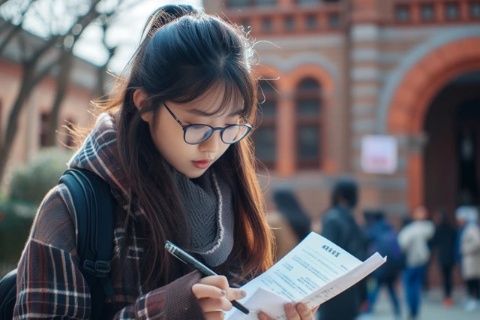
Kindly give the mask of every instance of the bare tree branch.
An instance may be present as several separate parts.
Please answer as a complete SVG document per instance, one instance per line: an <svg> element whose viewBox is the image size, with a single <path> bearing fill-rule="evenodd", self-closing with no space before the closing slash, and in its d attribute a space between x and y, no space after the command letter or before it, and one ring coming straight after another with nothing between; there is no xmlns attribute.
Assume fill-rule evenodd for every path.
<svg viewBox="0 0 480 320"><path fill-rule="evenodd" d="M20 51L20 62L22 63L27 60L27 51L26 37L24 33L25 32L20 32L17 37L17 40Z"/></svg>
<svg viewBox="0 0 480 320"><path fill-rule="evenodd" d="M19 20L18 24L13 24L11 21L5 20L0 27L0 34L4 32L8 32L6 36L2 40L0 43L0 56L5 48L6 48L8 44L14 37L18 32L22 30L25 17L27 13L30 9L32 5L36 0L31 0L20 12ZM3 0L3 2L0 2L0 7L4 3L9 0Z"/></svg>
<svg viewBox="0 0 480 320"><path fill-rule="evenodd" d="M33 60L38 60L48 51L58 43L64 40L68 36L72 35L73 31L81 28L80 35L84 30L84 29L100 15L96 8L96 7L101 0L92 0L92 4L89 9L88 12L78 18L75 23L74 22L68 31L63 34L59 35L55 35L50 38L46 42L39 50L35 52L35 56L32 57Z"/></svg>
<svg viewBox="0 0 480 320"><path fill-rule="evenodd" d="M47 75L51 73L54 67L59 64L60 57L58 57L53 59L49 62L42 66L35 65L29 61L26 61L23 66L25 69L27 66L31 66L30 68L34 69L34 72L30 80L31 81L33 86L35 86L39 84Z"/></svg>
<svg viewBox="0 0 480 320"><path fill-rule="evenodd" d="M108 67L117 50L118 46L113 46L108 44L107 38L107 34L110 27L113 21L112 16L107 15L102 21L101 30L102 28L102 37L101 42L103 46L107 52L107 58L103 64L99 68L97 72L97 89L96 93L95 93L97 97L106 97L106 88L107 73Z"/></svg>
<svg viewBox="0 0 480 320"><path fill-rule="evenodd" d="M1 55L3 51L7 46L9 43L15 36L18 32L22 30L22 24L20 24L13 27L11 27L9 33L3 38L1 43L0 44L0 55Z"/></svg>
<svg viewBox="0 0 480 320"><path fill-rule="evenodd" d="M0 6L9 1L10 0L0 0Z"/></svg>
<svg viewBox="0 0 480 320"><path fill-rule="evenodd" d="M35 87L45 76L49 74L54 66L58 63L58 59L53 59L49 62L44 61L48 54L52 50L64 50L64 40L68 37L72 37L71 47L66 49L71 51L79 38L87 26L95 20L101 13L97 10L97 5L102 0L91 0L88 9L86 13L77 17L76 20L65 33L53 35L42 44L39 48L34 50L30 56L23 60L22 65L22 81L18 93L10 110L9 119L5 131L5 135L0 135L0 183L3 179L7 162L13 142L17 132L19 117L24 108L25 104ZM44 65L40 67L42 60ZM19 35L23 35L22 31Z"/></svg>
<svg viewBox="0 0 480 320"><path fill-rule="evenodd" d="M58 127L59 123L59 116L62 104L67 92L69 84L70 77L72 69L73 59L73 54L71 50L63 52L59 60L60 70L56 78L56 89L54 101L51 108L50 113L46 143L47 146L54 146L56 142L56 131Z"/></svg>
<svg viewBox="0 0 480 320"><path fill-rule="evenodd" d="M56 93L50 113L47 137L47 145L52 146L56 144L56 135L60 122L59 116L64 98L65 98L72 69L73 56L71 50L65 50L60 59L60 64L61 68L56 80ZM130 6L120 9L125 0L119 0L117 4L110 10L100 15L97 19L100 21L102 33L101 43L107 52L107 57L105 61L97 70L97 82L95 96L98 97L106 97L106 92L107 70L109 65L117 50L118 45L110 45L107 40L108 31L116 18L121 11L130 9L139 2L130 3ZM80 34L75 35L74 44L80 36Z"/></svg>

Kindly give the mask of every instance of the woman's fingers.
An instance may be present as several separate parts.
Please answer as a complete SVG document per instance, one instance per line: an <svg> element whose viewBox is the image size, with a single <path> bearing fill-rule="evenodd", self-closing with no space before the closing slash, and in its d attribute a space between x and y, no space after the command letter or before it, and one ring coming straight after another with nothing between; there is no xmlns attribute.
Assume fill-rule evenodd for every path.
<svg viewBox="0 0 480 320"><path fill-rule="evenodd" d="M299 315L301 320L309 320L313 319L313 315L314 313L312 309L308 308L305 304L301 303L298 303L295 307L295 308Z"/></svg>
<svg viewBox="0 0 480 320"><path fill-rule="evenodd" d="M192 286L192 291L195 297L197 298L205 318L209 320L222 319L224 311L231 310L232 306L231 301L243 298L245 294L244 290L234 288L230 288L226 277L222 276L211 276L200 279L200 281Z"/></svg>
<svg viewBox="0 0 480 320"><path fill-rule="evenodd" d="M211 285L205 284L199 282L199 283L194 284L192 287L192 291L193 293L197 299L210 298L218 298L216 299L222 298L226 296L226 290Z"/></svg>
<svg viewBox="0 0 480 320"><path fill-rule="evenodd" d="M284 306L285 313L288 320L303 320L303 318L301 318L294 304L292 303L286 303Z"/></svg>
<svg viewBox="0 0 480 320"><path fill-rule="evenodd" d="M257 316L258 320L274 320L270 317L265 313L261 311L260 311Z"/></svg>
<svg viewBox="0 0 480 320"><path fill-rule="evenodd" d="M204 312L225 311L229 311L232 307L232 306L231 302L224 298L218 299L214 299L208 298L210 299L200 299L198 300L201 307Z"/></svg>
<svg viewBox="0 0 480 320"><path fill-rule="evenodd" d="M246 296L246 292L244 290L236 288L228 288L226 292L227 292L227 299L230 301L235 300L239 300L245 297Z"/></svg>
<svg viewBox="0 0 480 320"><path fill-rule="evenodd" d="M244 290L239 289L235 288L230 288L226 277L222 276L210 276L208 277L202 278L199 282L192 287L194 294L198 299L207 297L218 298L220 297L219 294L225 296L229 301L236 300L244 298L246 294Z"/></svg>
<svg viewBox="0 0 480 320"><path fill-rule="evenodd" d="M314 312L317 308L313 310L309 308L303 303L299 303L295 305L292 303L288 303L284 305L284 309L286 316L287 320L313 320ZM259 320L271 320L273 319L263 312L259 312L257 316Z"/></svg>
<svg viewBox="0 0 480 320"><path fill-rule="evenodd" d="M219 311L214 311L216 312L210 312L204 313L204 318L207 320L223 320L224 318L224 313Z"/></svg>
<svg viewBox="0 0 480 320"><path fill-rule="evenodd" d="M230 287L229 286L227 278L224 276L219 275L216 275L212 276L208 276L201 279L200 279L199 283L205 284L217 287L225 290Z"/></svg>

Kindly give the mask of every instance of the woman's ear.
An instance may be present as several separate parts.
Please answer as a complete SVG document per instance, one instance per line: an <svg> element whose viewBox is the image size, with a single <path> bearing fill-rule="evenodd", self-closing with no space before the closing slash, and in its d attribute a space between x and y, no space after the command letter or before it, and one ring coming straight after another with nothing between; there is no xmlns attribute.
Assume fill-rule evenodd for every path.
<svg viewBox="0 0 480 320"><path fill-rule="evenodd" d="M148 95L144 90L140 89L135 89L133 93L133 101L137 109L139 110L141 118L146 122L150 124L153 118L153 113L152 111L146 112L141 112L142 110L147 104Z"/></svg>

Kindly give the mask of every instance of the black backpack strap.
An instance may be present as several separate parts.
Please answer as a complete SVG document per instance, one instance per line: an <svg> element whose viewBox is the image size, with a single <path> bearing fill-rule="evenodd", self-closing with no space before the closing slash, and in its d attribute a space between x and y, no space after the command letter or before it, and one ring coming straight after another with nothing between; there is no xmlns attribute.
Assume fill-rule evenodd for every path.
<svg viewBox="0 0 480 320"><path fill-rule="evenodd" d="M16 299L16 283L17 269L14 269L5 275L0 281L0 320L13 319L13 312Z"/></svg>
<svg viewBox="0 0 480 320"><path fill-rule="evenodd" d="M113 294L110 275L110 265L113 254L113 239L114 217L113 215L115 203L109 185L97 175L91 171L79 169L68 169L63 174L59 182L64 184L70 191L75 209L76 215L76 223L78 232L77 245L77 249L80 261L80 268L89 286L91 296L92 308L91 319L102 319L103 306L105 299Z"/></svg>

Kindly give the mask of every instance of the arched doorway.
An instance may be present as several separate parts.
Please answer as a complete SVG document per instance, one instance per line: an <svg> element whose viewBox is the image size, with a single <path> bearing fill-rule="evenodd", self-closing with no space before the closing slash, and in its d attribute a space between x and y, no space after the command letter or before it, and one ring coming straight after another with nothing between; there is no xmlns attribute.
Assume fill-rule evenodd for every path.
<svg viewBox="0 0 480 320"><path fill-rule="evenodd" d="M425 116L424 129L426 136L426 141L423 160L424 200L428 208L434 211L442 209L452 214L457 206L467 201L480 205L479 183L480 179L480 93L478 89L480 85L480 71L462 74L451 81L441 89L432 101Z"/></svg>
<svg viewBox="0 0 480 320"><path fill-rule="evenodd" d="M386 128L387 133L406 138L406 143L401 155L405 160L406 165L403 173L407 180L407 184L405 197L410 208L430 202L430 206L438 206L429 197L440 198L439 194L444 194L448 192L446 187L433 195L427 195L429 189L439 187L438 183L428 180L432 187L426 187L426 165L430 166L435 161L439 161L438 157L449 157L457 152L452 149L443 149L432 154L438 156L435 158L424 161L426 149L429 143L428 136L425 144L424 136L426 128L428 115L433 115L433 122L435 126L435 113L432 108L435 104L434 102L444 89L448 89L449 85L463 83L468 79L473 79L466 75L480 71L480 37L473 37L456 40L432 50L417 60L403 75L399 84L396 88L387 105ZM451 201L441 201L449 207L455 207L457 199L456 190L450 189ZM456 176L445 177L451 188L456 185ZM447 176L459 173L450 167L449 172L443 171L439 174ZM451 115L437 116L445 121ZM453 159L449 164L456 164ZM441 172L437 167L434 172ZM451 148L456 145L452 142ZM446 108L441 112L446 112ZM430 178L432 173L428 173Z"/></svg>

